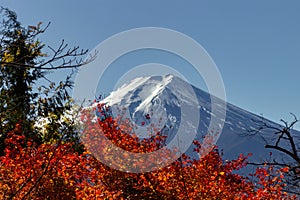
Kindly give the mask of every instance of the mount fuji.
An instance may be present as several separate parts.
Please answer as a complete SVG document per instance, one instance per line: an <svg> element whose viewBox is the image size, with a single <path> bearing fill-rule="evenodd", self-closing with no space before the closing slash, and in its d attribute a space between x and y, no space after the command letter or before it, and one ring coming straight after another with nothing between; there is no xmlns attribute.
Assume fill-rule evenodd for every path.
<svg viewBox="0 0 300 200"><path fill-rule="evenodd" d="M202 141L205 136L210 131L210 122L213 118L217 118L222 110L220 105L225 105L226 116L218 121L223 123L216 124L214 131L221 131L215 142L218 147L223 153L223 158L229 160L237 158L241 154L247 155L249 152L253 155L249 159L250 162L261 162L267 159L271 159L270 152L272 152L272 158L285 159L287 156L265 148L266 142L273 142L277 137L272 130L266 129L259 130L262 122L267 126L283 128L280 125L269 120L228 103L218 104L223 101L213 96L208 93L191 85L182 79L172 75L165 75L163 76L153 76L137 78L115 90L107 97L102 101L112 107L113 116L119 114L125 110L127 117L130 118L137 128L137 133L139 137L144 138L150 136L146 134L152 123L162 128L168 136L168 142L172 141L178 131L182 130L186 130L186 138L184 135L180 138L184 140L189 137ZM192 144L185 152L188 154L193 154ZM195 131L195 135L189 135L191 131ZM295 134L300 135L300 132L293 130ZM212 97L219 100L212 102ZM218 109L213 110L213 106ZM184 123L184 127L180 126Z"/></svg>

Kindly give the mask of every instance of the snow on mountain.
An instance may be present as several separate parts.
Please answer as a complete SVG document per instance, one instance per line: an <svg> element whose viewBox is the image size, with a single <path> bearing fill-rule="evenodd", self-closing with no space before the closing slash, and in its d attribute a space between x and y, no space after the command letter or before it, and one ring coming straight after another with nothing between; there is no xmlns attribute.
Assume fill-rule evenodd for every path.
<svg viewBox="0 0 300 200"><path fill-rule="evenodd" d="M151 124L161 127L169 137L168 142L172 141L176 134L180 130L185 130L187 135L178 139L188 142L186 138L193 136L202 142L208 131L209 124L211 119L218 116L221 111L221 105L226 105L226 118L221 120L225 123L217 143L218 148L223 151L225 159L234 159L241 153L245 154L252 153L253 155L249 160L258 162L270 158L270 150L264 148L265 144L265 140L272 141L276 137L272 131L268 130L263 130L256 134L252 134L248 131L259 128L258 122L263 122L271 126L280 127L280 125L228 103L227 104L215 103L217 108L214 113L212 111L211 98L209 94L196 87L192 86L180 78L170 75L164 76L141 77L133 80L129 83L122 86L108 96L103 101L110 105L113 111L113 115L118 115L121 110L126 110L126 116L132 119L137 128L137 133L140 138L144 138L148 137L147 131ZM283 157L277 152L272 152L273 156L280 159ZM187 149L187 153L194 156L193 147ZM196 131L195 135L189 135L191 131ZM185 123L182 129L181 124ZM218 127L214 127L216 132ZM183 108L188 111L182 111Z"/></svg>

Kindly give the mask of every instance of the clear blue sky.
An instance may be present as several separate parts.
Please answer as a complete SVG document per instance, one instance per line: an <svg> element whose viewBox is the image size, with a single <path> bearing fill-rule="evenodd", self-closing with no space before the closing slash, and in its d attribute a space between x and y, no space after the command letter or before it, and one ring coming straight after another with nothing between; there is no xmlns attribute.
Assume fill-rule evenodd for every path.
<svg viewBox="0 0 300 200"><path fill-rule="evenodd" d="M258 0L249 1L233 0L220 1L210 0L191 0L187 1L171 0L159 0L143 1L139 0L117 1L113 0L105 1L97 0L81 1L77 0L69 1L54 0L48 1L28 0L24 1L16 0L1 0L0 5L16 11L23 25L33 25L40 21L46 22L51 21L51 26L41 40L48 44L57 45L63 38L72 45L79 45L84 48L92 49L102 41L114 34L133 28L150 26L170 28L186 34L194 39L206 49L217 65L223 78L226 89L227 97L229 102L257 114L262 114L266 117L277 122L282 118L291 119L289 112L294 112L300 119L300 11L300 1L294 0L287 1L271 0L262 1ZM296 129L300 129L299 123Z"/></svg>

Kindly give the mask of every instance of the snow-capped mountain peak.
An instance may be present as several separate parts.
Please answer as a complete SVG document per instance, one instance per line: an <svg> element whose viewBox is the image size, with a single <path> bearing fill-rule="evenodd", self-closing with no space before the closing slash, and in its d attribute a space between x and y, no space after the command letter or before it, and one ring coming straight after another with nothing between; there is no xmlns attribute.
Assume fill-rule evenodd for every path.
<svg viewBox="0 0 300 200"><path fill-rule="evenodd" d="M212 98L207 92L195 87L178 77L171 75L163 76L139 77L122 86L113 92L106 98L103 101L112 107L113 115L119 115L118 111L125 109L127 113L126 117L131 118L133 123L137 126L137 135L142 138L149 137L147 129L151 124L153 124L162 128L167 128L166 134L168 134L169 142L173 141L174 137L177 137L178 132L186 132L177 139L185 143L191 139L203 140L209 131L221 131L217 143L218 147L223 150L225 159L234 159L241 153L246 154L251 153L254 155L251 159L260 162L269 156L270 150L265 149L266 140L272 141L276 136L271 130L265 130L253 135L249 134L249 130L259 129L259 122L264 122L271 126L280 127L280 125L228 103L224 104L214 101L216 109L212 111ZM220 112L224 109L221 105L226 105L226 118L222 119L218 119L220 123L211 130L209 130L211 120L218 117ZM187 148L187 153L192 154L193 148ZM282 156L277 152L273 152L273 155L278 157Z"/></svg>

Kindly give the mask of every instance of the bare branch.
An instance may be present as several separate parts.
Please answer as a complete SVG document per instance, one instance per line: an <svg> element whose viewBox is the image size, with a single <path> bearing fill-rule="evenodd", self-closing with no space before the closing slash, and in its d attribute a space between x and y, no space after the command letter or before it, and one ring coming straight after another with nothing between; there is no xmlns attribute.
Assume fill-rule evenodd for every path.
<svg viewBox="0 0 300 200"><path fill-rule="evenodd" d="M265 145L265 148L275 149L288 155L300 164L300 158L296 155L290 151L284 148L274 145Z"/></svg>
<svg viewBox="0 0 300 200"><path fill-rule="evenodd" d="M38 65L34 65L18 63L14 62L1 62L2 65L7 66L17 66L35 69L47 70L62 69L73 68L77 68L85 65L95 60L96 56L96 53L89 55L89 58L84 61L82 60L84 59L77 60L79 59L74 58L66 60L65 57L72 56L80 56L84 55L89 51L87 50L84 51L79 53L75 53L68 55L67 53L61 56L55 57L53 57L49 60L45 61ZM59 60L63 61L60 64L56 65L52 64L57 61ZM50 66L45 66L48 65Z"/></svg>
<svg viewBox="0 0 300 200"><path fill-rule="evenodd" d="M299 121L295 115L292 112L291 114L293 117L293 121L290 123L282 119L280 120L284 126L276 126L271 123L267 123L263 118L261 122L253 120L257 125L258 129L250 130L249 133L254 134L260 133L263 130L271 130L276 137L276 139L273 144L269 144L273 142L265 139L264 140L266 143L265 148L272 149L282 153L283 153L293 160L279 162L275 160L271 161L266 161L262 163L257 163L249 162L248 164L256 166L276 166L279 168L284 167L288 167L289 171L285 175L285 182L287 185L287 192L294 193L299 193L300 167L300 158L299 154L300 150L298 144L295 140L298 139L296 136L292 135L292 130L294 125Z"/></svg>

